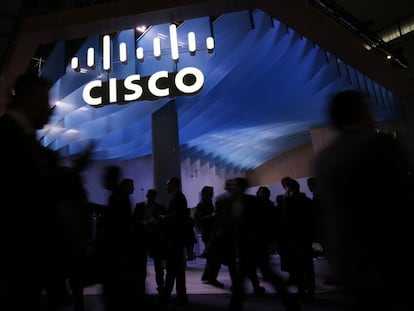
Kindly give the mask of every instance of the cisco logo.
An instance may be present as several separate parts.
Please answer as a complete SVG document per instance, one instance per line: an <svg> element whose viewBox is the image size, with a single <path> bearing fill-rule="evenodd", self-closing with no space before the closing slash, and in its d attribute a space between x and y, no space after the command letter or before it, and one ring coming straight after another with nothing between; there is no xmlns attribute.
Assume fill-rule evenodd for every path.
<svg viewBox="0 0 414 311"><path fill-rule="evenodd" d="M107 81L98 80L94 80L86 84L82 92L82 96L86 103L92 106L100 106L108 104L142 100L155 100L165 97L172 97L180 95L184 95L188 96L195 95L200 92L204 84L204 75L198 68L192 67L185 67L177 72L171 73L167 71L160 71L156 72L150 76L143 77L138 74L131 75L122 80L111 78ZM104 35L102 45L102 68L106 71L110 71L112 62L111 47L111 40L109 35ZM171 24L169 28L170 40L171 59L174 61L179 61L179 46L177 36L177 29L175 24ZM197 47L196 38L194 32L188 32L188 50L191 55L195 55ZM86 66L90 68L96 68L95 53L95 49L91 47L87 50L86 61ZM127 44L123 42L119 44L119 61L124 64L128 62ZM161 41L160 37L154 37L152 54L156 59L160 59L161 55ZM71 61L71 68L76 71L82 71L78 57L73 57ZM135 58L143 63L145 54L142 47L138 47L135 52ZM214 40L211 36L206 39L206 47L209 52L214 51Z"/></svg>

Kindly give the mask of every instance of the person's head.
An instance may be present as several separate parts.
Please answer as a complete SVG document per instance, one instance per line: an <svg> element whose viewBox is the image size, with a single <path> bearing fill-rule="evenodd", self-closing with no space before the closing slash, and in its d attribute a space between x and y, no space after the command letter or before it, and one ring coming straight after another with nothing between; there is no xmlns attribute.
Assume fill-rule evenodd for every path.
<svg viewBox="0 0 414 311"><path fill-rule="evenodd" d="M212 200L212 199L214 195L214 188L211 186L204 186L201 191L201 199L204 201Z"/></svg>
<svg viewBox="0 0 414 311"><path fill-rule="evenodd" d="M226 179L225 181L224 190L227 192L232 192L232 191L234 187L234 183L235 185L234 179Z"/></svg>
<svg viewBox="0 0 414 311"><path fill-rule="evenodd" d="M181 189L181 184L179 178L175 177L173 177L168 180L166 185L167 191L169 194L173 194Z"/></svg>
<svg viewBox="0 0 414 311"><path fill-rule="evenodd" d="M308 187L311 192L317 191L319 188L319 181L317 177L313 176L312 176L307 179L307 183Z"/></svg>
<svg viewBox="0 0 414 311"><path fill-rule="evenodd" d="M257 197L262 200L266 200L270 198L271 193L269 188L264 186L260 186L257 191L256 194Z"/></svg>
<svg viewBox="0 0 414 311"><path fill-rule="evenodd" d="M300 191L300 185L298 181L294 179L290 179L286 181L286 189L288 193L296 193Z"/></svg>
<svg viewBox="0 0 414 311"><path fill-rule="evenodd" d="M239 177L234 179L233 189L232 191L232 195L237 196L242 195L246 191L249 186L248 180L246 178L242 177Z"/></svg>
<svg viewBox="0 0 414 311"><path fill-rule="evenodd" d="M337 130L342 131L348 128L356 127L361 128L367 128L372 129L374 126L374 119L371 104L364 94L356 90L347 90L336 93L331 99L328 106L328 114L332 124Z"/></svg>
<svg viewBox="0 0 414 311"><path fill-rule="evenodd" d="M156 189L149 189L147 192L146 196L148 204L149 203L154 203L156 201L157 195L158 194Z"/></svg>
<svg viewBox="0 0 414 311"><path fill-rule="evenodd" d="M291 177L287 176L286 176L281 179L281 183L282 187L286 190L286 183L287 181L292 179Z"/></svg>
<svg viewBox="0 0 414 311"><path fill-rule="evenodd" d="M35 130L43 128L43 126L47 124L52 113L52 109L49 105L49 95L50 83L46 80L32 73L26 73L18 78L14 86L12 99L8 106L8 109L16 110L25 115Z"/></svg>
<svg viewBox="0 0 414 311"><path fill-rule="evenodd" d="M129 195L133 193L134 191L134 182L132 179L128 178L125 178L121 180L120 185L120 190L124 193Z"/></svg>

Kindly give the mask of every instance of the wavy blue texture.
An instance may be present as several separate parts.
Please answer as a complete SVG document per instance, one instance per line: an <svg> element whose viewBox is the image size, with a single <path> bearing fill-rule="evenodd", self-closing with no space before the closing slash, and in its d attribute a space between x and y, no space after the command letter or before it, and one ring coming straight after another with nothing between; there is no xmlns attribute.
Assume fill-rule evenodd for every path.
<svg viewBox="0 0 414 311"><path fill-rule="evenodd" d="M102 70L102 55L99 35L87 38L76 54L86 72L75 72L68 66L65 72L56 82L51 92L52 99L59 102L49 125L38 133L43 143L59 151L63 155L77 154L93 140L96 146L93 159L124 160L151 154L151 114L168 102L170 98L124 103L116 103L101 107L90 107L82 100L82 89L87 82L98 79L106 80L115 77L121 80L132 73L147 76L161 70L172 72L191 66L199 68L204 74L205 84L200 93L192 97L176 96L180 133L181 157L242 170L252 169L269 159L293 147L310 142L310 128L327 124L324 108L329 97L334 93L345 89L356 88L366 93L374 103L378 120L400 119L401 114L398 97L371 79L263 12L258 10L253 12L243 11L224 14L212 22L208 16L185 21L177 27L180 57L177 63L170 59L169 24L153 25L143 34L138 37L134 28L111 35L113 57L112 68L109 73ZM86 68L86 49L91 46L95 48L97 64L95 68ZM125 65L119 62L118 46L119 42L126 42L128 47L128 61ZM194 56L188 52L187 34L194 30L197 41L197 50ZM153 56L152 47L153 37L161 37L162 56L158 59ZM215 48L211 54L206 50L205 39L214 34ZM135 58L135 50L138 46L144 48L145 59L141 62Z"/></svg>

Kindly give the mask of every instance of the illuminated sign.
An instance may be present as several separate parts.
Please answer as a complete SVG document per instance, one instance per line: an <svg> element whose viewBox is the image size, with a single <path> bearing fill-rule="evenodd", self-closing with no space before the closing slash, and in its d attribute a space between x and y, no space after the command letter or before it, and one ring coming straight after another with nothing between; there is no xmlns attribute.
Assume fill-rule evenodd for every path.
<svg viewBox="0 0 414 311"><path fill-rule="evenodd" d="M85 85L82 92L82 96L85 102L90 105L95 107L114 103L124 103L132 101L147 100L155 100L165 97L173 97L181 95L190 96L195 95L200 92L204 84L204 76L200 69L193 67L185 67L177 72L159 71L152 74L153 75L143 77L139 74L134 74L127 77L123 80L119 80L115 78L111 78L107 81L99 80L93 80ZM102 43L102 66L103 70L107 71L111 70L111 43L110 36L104 35ZM169 28L170 36L171 59L176 62L179 60L178 42L176 25L172 24ZM128 56L126 43L122 42L119 45L119 62L126 64L128 60ZM196 51L196 38L194 32L189 32L187 37L188 39L188 50L192 56ZM91 46L87 51L86 65L90 68L95 68L95 50ZM153 55L157 59L161 58L161 44L159 36L153 39ZM71 66L74 71L82 71L78 57L73 57L71 61ZM214 48L214 40L211 36L206 39L206 48L210 53ZM137 60L144 61L144 52L142 47L137 47L135 55Z"/></svg>
<svg viewBox="0 0 414 311"><path fill-rule="evenodd" d="M88 83L83 89L82 96L86 103L93 106L99 106L108 103L118 103L141 100L155 100L164 97L174 97L178 95L195 95L201 90L204 84L204 75L200 70L194 67L186 67L175 73L170 73L166 71L159 71L148 77L142 77L138 74L128 76L125 80L118 80L112 77L108 82L99 80L95 80Z"/></svg>

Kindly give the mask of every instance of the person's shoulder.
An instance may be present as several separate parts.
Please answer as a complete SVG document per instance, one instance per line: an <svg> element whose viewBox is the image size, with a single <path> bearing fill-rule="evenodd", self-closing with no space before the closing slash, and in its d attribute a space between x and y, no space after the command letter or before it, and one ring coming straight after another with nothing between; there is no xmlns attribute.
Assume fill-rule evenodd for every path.
<svg viewBox="0 0 414 311"><path fill-rule="evenodd" d="M15 119L11 117L9 113L3 113L0 117L0 128L2 129L0 133L4 133L8 136L15 134L20 134L20 132L23 136L23 130L19 124Z"/></svg>
<svg viewBox="0 0 414 311"><path fill-rule="evenodd" d="M277 196L276 194L275 203L276 205L281 204L285 198L285 195L283 194L278 194Z"/></svg>
<svg viewBox="0 0 414 311"><path fill-rule="evenodd" d="M0 114L0 125L4 125L12 122L12 120L8 113L4 112Z"/></svg>
<svg viewBox="0 0 414 311"><path fill-rule="evenodd" d="M399 141L395 135L385 132L377 132L379 133L374 133L372 136L372 140L377 141L380 143L388 145L395 145L396 147L399 145Z"/></svg>
<svg viewBox="0 0 414 311"><path fill-rule="evenodd" d="M250 194L246 194L244 195L246 199L250 200L254 200L255 201L259 199L254 195Z"/></svg>
<svg viewBox="0 0 414 311"><path fill-rule="evenodd" d="M177 193L177 197L183 200L186 200L186 196L182 191L178 191Z"/></svg>
<svg viewBox="0 0 414 311"><path fill-rule="evenodd" d="M135 207L138 208L144 207L143 206L147 203L145 201L141 201L141 202L136 203Z"/></svg>
<svg viewBox="0 0 414 311"><path fill-rule="evenodd" d="M195 210L198 211L204 208L206 205L203 201L201 201L197 203L195 207Z"/></svg>
<svg viewBox="0 0 414 311"><path fill-rule="evenodd" d="M165 209L166 208L163 204L156 202L155 204L156 208L161 209Z"/></svg>
<svg viewBox="0 0 414 311"><path fill-rule="evenodd" d="M303 200L307 201L308 202L312 202L312 198L311 198L304 192L300 192L299 194Z"/></svg>
<svg viewBox="0 0 414 311"><path fill-rule="evenodd" d="M226 192L224 193L219 194L216 198L216 202L219 201L219 202L222 201L226 200L230 198L230 194Z"/></svg>
<svg viewBox="0 0 414 311"><path fill-rule="evenodd" d="M342 137L337 136L337 137L333 139L318 151L315 157L315 162L321 162L325 161L326 158L330 158L332 155L332 153L336 153L338 149L338 147L343 145L342 141L341 143Z"/></svg>
<svg viewBox="0 0 414 311"><path fill-rule="evenodd" d="M369 137L367 137L364 145L368 150L378 156L381 156L382 159L386 159L396 161L396 159L400 159L403 163L407 161L406 157L405 150L401 141L394 135L387 132L377 132L379 133L374 133Z"/></svg>
<svg viewBox="0 0 414 311"><path fill-rule="evenodd" d="M271 201L273 200L268 199L265 203L265 207L268 208L272 208L276 207L275 202Z"/></svg>

